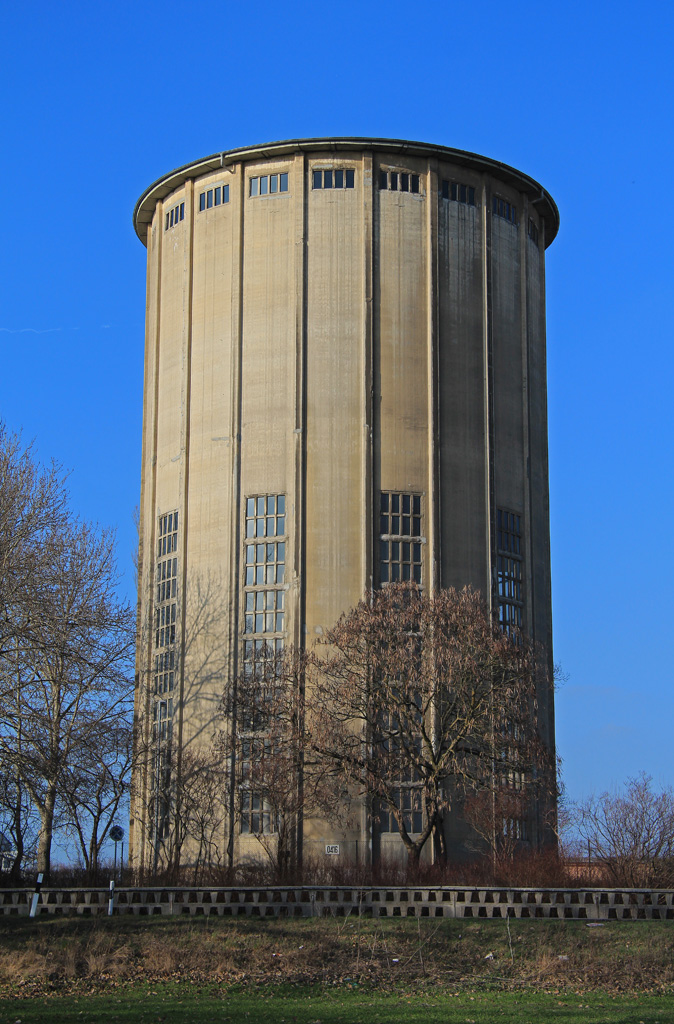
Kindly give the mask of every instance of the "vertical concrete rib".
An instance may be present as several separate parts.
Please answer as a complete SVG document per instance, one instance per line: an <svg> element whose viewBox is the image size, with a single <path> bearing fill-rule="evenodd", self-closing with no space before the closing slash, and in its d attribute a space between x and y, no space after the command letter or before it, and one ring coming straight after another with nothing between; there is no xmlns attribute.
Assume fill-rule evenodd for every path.
<svg viewBox="0 0 674 1024"><path fill-rule="evenodd" d="M373 298L374 176L372 155L366 152L362 158L363 215L362 222L363 269L362 322L362 360L364 372L362 376L362 406L363 414L362 437L362 447L361 569L362 588L363 594L373 589L374 581L373 548L375 541L376 519L373 472L373 444L374 440L373 417L374 383L373 350Z"/></svg>
<svg viewBox="0 0 674 1024"><path fill-rule="evenodd" d="M375 227L374 221L375 199L375 179L373 155L367 152L362 155L363 216L362 221L363 270L362 323L363 365L361 402L363 413L362 438L362 466L361 547L363 594L372 591L375 582L374 565L375 533L378 520L378 510L375 503L378 483L375 479L374 438L375 399L373 274ZM372 864L372 827L371 798L369 794L362 802L360 828L361 860L364 865Z"/></svg>
<svg viewBox="0 0 674 1024"><path fill-rule="evenodd" d="M144 765L139 816L132 805L130 831L139 819L141 831L140 839L134 835L132 843L130 834L129 854L139 856L139 870L144 871L147 848L145 841L151 772L148 757L151 724L150 689L152 658L152 624L154 591L152 584L154 553L156 546L156 504L157 448L161 307L161 271L163 232L161 228L163 212L159 203L147 235L146 345L145 365L144 410L147 420L143 426L142 475L140 518L140 550L142 557L138 567L138 599L139 603L136 664L138 674L136 715L140 711L142 755ZM151 309L153 284L154 288L154 310ZM151 324L154 329L154 337L150 337ZM149 523L144 519L149 515ZM140 852L136 848L139 842Z"/></svg>
<svg viewBox="0 0 674 1024"><path fill-rule="evenodd" d="M380 314L381 292L380 276L381 272L381 258L380 199L377 186L378 165L374 152L369 152L365 155L370 160L372 206L370 263L371 285L371 314L370 318L371 338L372 394L371 420L373 461L371 487L374 496L381 492L382 456L381 421L382 389L381 356L381 318ZM373 519L367 525L371 533L371 542L377 551L379 512L375 505ZM376 587L380 584L377 568L373 561L373 582Z"/></svg>
<svg viewBox="0 0 674 1024"><path fill-rule="evenodd" d="M441 552L440 548L441 496L439 473L440 446L439 441L439 383L440 379L439 342L438 244L438 183L437 160L430 160L427 169L426 226L426 281L428 424L427 511L429 582L429 594L435 593L440 587Z"/></svg>
<svg viewBox="0 0 674 1024"><path fill-rule="evenodd" d="M302 650L306 643L306 544L307 408L306 357L307 335L307 235L308 221L306 177L306 159L304 153L297 153L294 160L293 187L296 192L295 205L295 243L294 247L295 277L295 384L294 411L294 517L294 527L292 533L295 539L294 563L296 594L295 606L296 611L293 635L295 646ZM300 767L297 784L300 796L296 821L295 847L298 864L302 864L304 826L302 810L303 771ZM303 690L300 696L303 704Z"/></svg>
<svg viewBox="0 0 674 1024"><path fill-rule="evenodd" d="M187 261L184 317L184 361L182 406L181 470L182 474L181 514L182 528L180 538L181 592L182 598L179 604L180 618L179 664L180 680L180 698L178 704L178 731L177 768L178 792L180 792L180 776L182 767L186 637L187 621L188 541L189 498L191 411L192 326L194 249L194 183L188 180L185 184L185 194L187 251L184 257Z"/></svg>
<svg viewBox="0 0 674 1024"><path fill-rule="evenodd" d="M300 649L305 643L306 612L305 605L306 512L306 450L307 446L306 429L306 390L307 258L307 192L305 182L306 169L304 153L299 153L295 155L293 171L294 209L294 237L295 306L294 310L295 332L294 459L293 499L294 505L292 517L294 524L292 534L295 540L293 558L296 614L293 626L293 643Z"/></svg>
<svg viewBox="0 0 674 1024"><path fill-rule="evenodd" d="M241 492L242 353L243 347L243 295L245 175L243 164L236 166L231 184L232 193L237 189L238 217L233 234L232 278L231 286L230 401L231 418L230 433L232 454L230 480L231 535L229 577L229 643L227 666L232 680L237 677L239 662L239 619L241 600L241 575L240 571L242 519ZM233 755L230 766L230 787L228 812L227 859L231 867L234 860L236 807L236 793L235 760ZM235 695L229 729L235 734L237 711Z"/></svg>
<svg viewBox="0 0 674 1024"><path fill-rule="evenodd" d="M488 582L488 592L484 596L491 611L495 606L494 593L495 583L494 576L495 554L494 519L494 450L493 369L493 313L492 290L492 228L489 207L491 193L485 179L482 190L482 246L483 252L482 269L483 283L483 408L485 495L485 540L486 578Z"/></svg>
<svg viewBox="0 0 674 1024"><path fill-rule="evenodd" d="M526 226L528 222L528 205L526 197L522 197L522 214L519 232L520 260L520 327L523 419L522 457L525 470L523 478L523 489L524 536L526 540L524 555L524 606L523 627L535 642L535 626L533 614L534 603L533 546L532 540L533 530L531 499L531 412L530 389L529 344L529 312L528 308L529 274L528 251Z"/></svg>
<svg viewBox="0 0 674 1024"><path fill-rule="evenodd" d="M540 496L530 492L529 516L531 523L531 535L530 540L532 551L537 551L540 558L540 544L544 546L546 563L549 571L550 561L549 492L547 483L549 478L548 470L547 419L547 378L545 374L540 393L543 410L545 447L545 464L540 467L541 478L546 482L545 509L545 526L539 539L538 532L539 523L534 514L536 498L540 501ZM547 356L545 272L545 220L541 217L539 235L539 302L537 332L537 341L542 351L542 367L547 367ZM540 637L540 627L532 615L531 630L532 638L549 652L549 671L552 675L552 637L549 620L545 637ZM535 577L532 560L532 586L531 595L532 609L538 607L538 596L535 589ZM542 597L541 606L551 608L550 576L548 571L548 592ZM531 394L529 400L529 413L531 416ZM528 453L531 460L531 444ZM549 735L554 737L554 731Z"/></svg>
<svg viewBox="0 0 674 1024"><path fill-rule="evenodd" d="M535 528L541 532L532 534L532 543L536 544L537 557L546 569L546 594L536 593L537 607L543 617L545 608L550 612L544 617L545 625L544 637L540 635L542 630L538 628L536 639L538 645L546 652L547 658L546 668L549 679L549 689L546 693L545 706L545 726L546 732L544 738L550 749L554 751L555 735L555 716L553 682L554 678L554 668L551 605L550 518L548 455L548 426L547 375L545 371L547 364L547 350L545 272L546 221L541 216L539 234L539 301L538 322L539 340L542 350L541 356L544 375L540 389L544 420L542 434L545 442L544 455L544 463L541 467L541 476L545 483L544 520ZM532 518L536 496L532 494Z"/></svg>

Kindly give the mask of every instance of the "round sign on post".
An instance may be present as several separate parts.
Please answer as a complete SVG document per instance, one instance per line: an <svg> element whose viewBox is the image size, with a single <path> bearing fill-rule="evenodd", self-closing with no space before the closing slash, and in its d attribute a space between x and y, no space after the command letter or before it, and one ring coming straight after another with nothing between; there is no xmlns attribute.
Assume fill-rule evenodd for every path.
<svg viewBox="0 0 674 1024"><path fill-rule="evenodd" d="M117 846L120 841L123 845L124 834L125 836L124 829L120 826L116 824L111 827L109 834L114 843L114 858L113 877L116 877L117 873ZM122 852L120 868L120 874L123 867L123 855L124 851L122 846Z"/></svg>

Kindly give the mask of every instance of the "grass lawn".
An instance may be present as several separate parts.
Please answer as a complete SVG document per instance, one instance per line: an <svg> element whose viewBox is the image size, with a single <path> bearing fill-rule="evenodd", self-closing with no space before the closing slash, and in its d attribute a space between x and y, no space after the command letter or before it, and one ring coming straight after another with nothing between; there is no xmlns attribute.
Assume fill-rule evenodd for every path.
<svg viewBox="0 0 674 1024"><path fill-rule="evenodd" d="M597 993L575 996L539 993L432 994L424 991L392 994L346 990L324 992L314 987L305 991L253 993L249 991L221 993L211 990L198 990L181 983L165 983L160 985L124 988L109 994L83 994L24 999L5 998L0 1004L0 1024L73 1024L83 1022L120 1022L170 1022L174 1024L212 1024L262 1021L266 1024L395 1024L402 1021L406 1024L492 1024L496 1021L515 1024L555 1021L571 1024L669 1024L674 1023L674 996L613 996Z"/></svg>

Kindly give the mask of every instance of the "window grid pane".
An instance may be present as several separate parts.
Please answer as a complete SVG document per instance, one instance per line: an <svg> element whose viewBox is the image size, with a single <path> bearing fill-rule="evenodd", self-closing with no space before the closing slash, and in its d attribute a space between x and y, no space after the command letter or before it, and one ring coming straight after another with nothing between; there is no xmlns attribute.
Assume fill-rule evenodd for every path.
<svg viewBox="0 0 674 1024"><path fill-rule="evenodd" d="M384 584L392 582L415 582L421 586L422 580L422 550L423 542L420 494L396 492L382 492L380 498L380 582Z"/></svg>
<svg viewBox="0 0 674 1024"><path fill-rule="evenodd" d="M269 175L254 176L249 179L249 196L252 197L273 195L288 192L288 172Z"/></svg>
<svg viewBox="0 0 674 1024"><path fill-rule="evenodd" d="M497 509L497 588L500 626L508 635L515 635L522 629L523 623L522 537L521 532L521 515L506 510Z"/></svg>
<svg viewBox="0 0 674 1024"><path fill-rule="evenodd" d="M317 168L312 171L312 190L339 189L353 189L355 184L355 172L353 168L319 169Z"/></svg>
<svg viewBox="0 0 674 1024"><path fill-rule="evenodd" d="M506 220L517 227L517 209L514 204L511 204L507 201L497 196L493 196L492 203L492 212L493 214Z"/></svg>
<svg viewBox="0 0 674 1024"><path fill-rule="evenodd" d="M158 522L158 554L155 571L154 648L154 695L173 692L175 680L176 656L175 652L177 621L178 559L172 552L177 552L178 540L178 511L160 515Z"/></svg>
<svg viewBox="0 0 674 1024"><path fill-rule="evenodd" d="M172 825L173 794L171 760L172 722L173 700L169 695L177 688L177 640L178 618L177 600L178 584L178 541L179 513L175 511L159 516L157 532L157 556L155 564L154 653L152 670L154 701L152 729L153 751L150 827L151 841L160 841L168 838ZM176 206L176 219L181 214Z"/></svg>
<svg viewBox="0 0 674 1024"><path fill-rule="evenodd" d="M397 170L385 171L387 170L380 170L379 175L379 189L383 191L388 190L406 192L418 195L420 194L420 175Z"/></svg>
<svg viewBox="0 0 674 1024"><path fill-rule="evenodd" d="M395 789L393 794L396 805L403 813L403 823L406 830L409 834L420 833L423 828L423 816L420 803L418 790L413 787L406 787L402 786ZM381 800L376 800L374 808L376 817L378 821L378 832L383 833L399 833L398 826L394 812Z"/></svg>
<svg viewBox="0 0 674 1024"><path fill-rule="evenodd" d="M174 226L184 219L185 204L184 201L171 208L165 215L165 231Z"/></svg>
<svg viewBox="0 0 674 1024"><path fill-rule="evenodd" d="M475 197L475 188L466 184L445 180L441 182L441 196L442 198L470 206L476 206Z"/></svg>
<svg viewBox="0 0 674 1024"><path fill-rule="evenodd" d="M282 648L285 629L285 577L286 557L285 522L286 502L285 495L272 494L247 497L245 505L244 577L243 639L243 661L245 671L253 672L256 664L269 660Z"/></svg>
<svg viewBox="0 0 674 1024"><path fill-rule="evenodd" d="M268 799L255 788L255 769L264 763L265 759L272 757L271 740L266 736L246 736L241 741L238 768L240 795L240 834L271 833L276 831L276 824Z"/></svg>

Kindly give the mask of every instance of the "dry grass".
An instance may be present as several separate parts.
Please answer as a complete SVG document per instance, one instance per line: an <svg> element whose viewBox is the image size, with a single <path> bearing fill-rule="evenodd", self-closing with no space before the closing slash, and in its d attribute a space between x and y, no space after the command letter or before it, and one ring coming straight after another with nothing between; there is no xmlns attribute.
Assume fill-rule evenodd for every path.
<svg viewBox="0 0 674 1024"><path fill-rule="evenodd" d="M0 920L0 993L34 995L50 991L103 991L119 985L176 980L222 986L365 985L384 992L408 984L455 991L470 988L576 992L674 992L674 932L667 922L612 922L601 928L589 928L582 922L512 921L468 921L359 921L355 918L281 922L234 921L225 919L153 921L122 918L110 920Z"/></svg>

